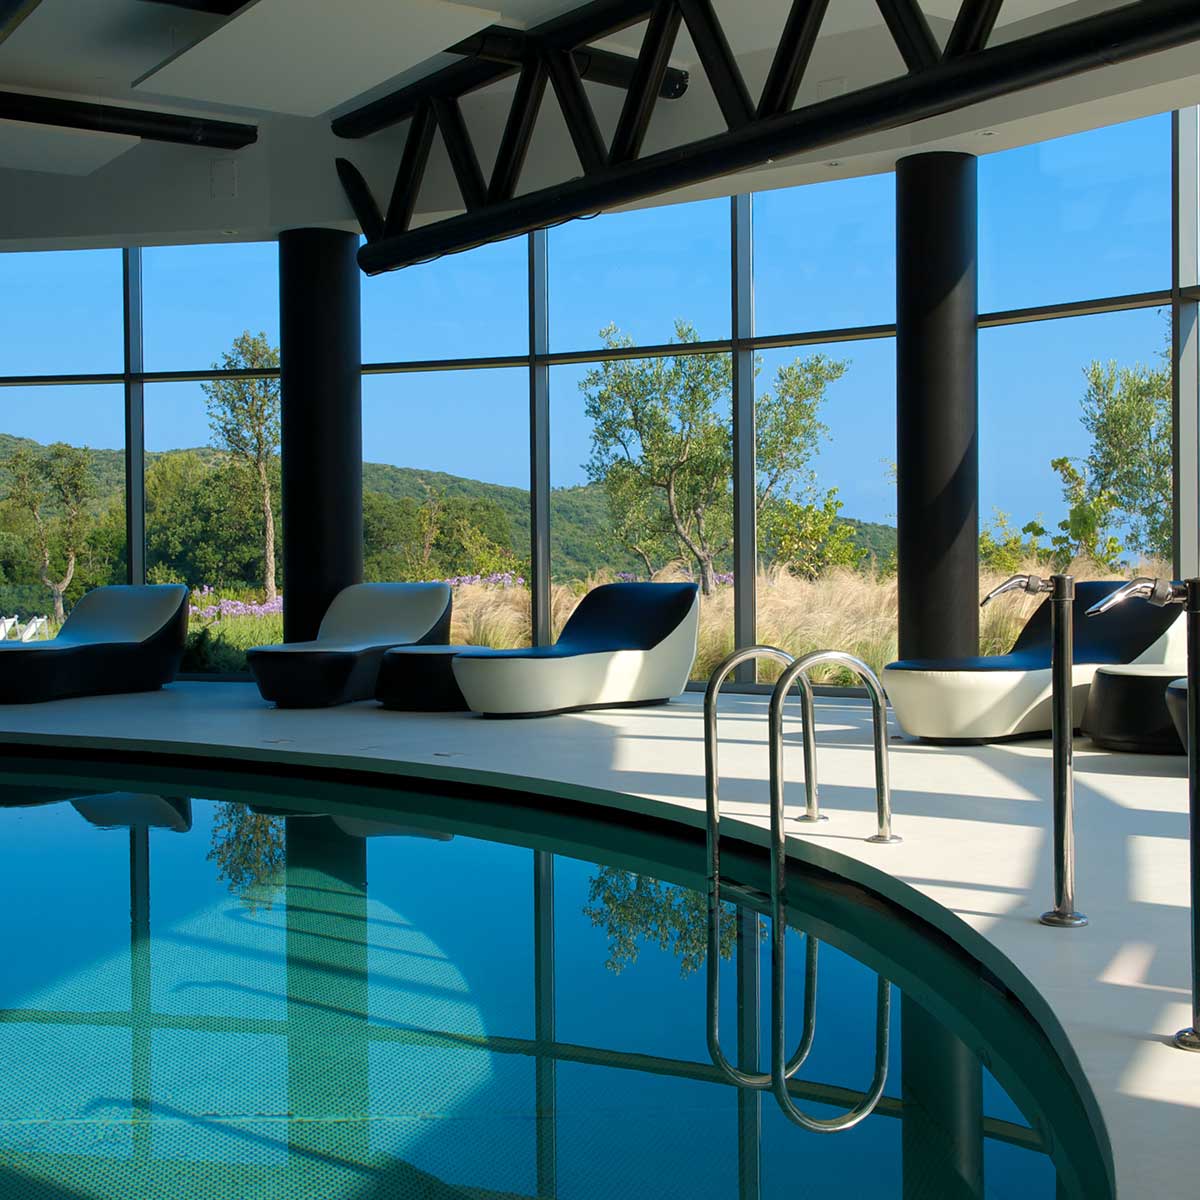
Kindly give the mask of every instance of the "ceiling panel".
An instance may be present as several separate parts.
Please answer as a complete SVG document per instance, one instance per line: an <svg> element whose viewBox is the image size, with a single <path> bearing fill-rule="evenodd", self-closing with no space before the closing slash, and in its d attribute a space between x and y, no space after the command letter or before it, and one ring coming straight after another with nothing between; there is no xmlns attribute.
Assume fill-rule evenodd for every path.
<svg viewBox="0 0 1200 1200"><path fill-rule="evenodd" d="M62 175L86 176L115 159L141 140L133 136L82 131L32 123L0 120L0 169L43 172Z"/></svg>
<svg viewBox="0 0 1200 1200"><path fill-rule="evenodd" d="M307 117L319 115L414 66L499 19L499 12L446 0L337 0L258 0L208 36L135 82L137 91Z"/></svg>

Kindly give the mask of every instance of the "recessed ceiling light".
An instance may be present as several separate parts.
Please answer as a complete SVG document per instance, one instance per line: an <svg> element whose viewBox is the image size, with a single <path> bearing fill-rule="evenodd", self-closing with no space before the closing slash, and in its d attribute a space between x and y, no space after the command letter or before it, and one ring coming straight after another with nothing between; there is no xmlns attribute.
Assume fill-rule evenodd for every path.
<svg viewBox="0 0 1200 1200"><path fill-rule="evenodd" d="M224 229L221 231L224 236L236 236L239 231L235 229Z"/></svg>
<svg viewBox="0 0 1200 1200"><path fill-rule="evenodd" d="M842 164L840 160L832 160L826 164L830 167L840 167Z"/></svg>
<svg viewBox="0 0 1200 1200"><path fill-rule="evenodd" d="M984 130L979 132L979 137L991 137L995 136L995 131L988 130Z"/></svg>

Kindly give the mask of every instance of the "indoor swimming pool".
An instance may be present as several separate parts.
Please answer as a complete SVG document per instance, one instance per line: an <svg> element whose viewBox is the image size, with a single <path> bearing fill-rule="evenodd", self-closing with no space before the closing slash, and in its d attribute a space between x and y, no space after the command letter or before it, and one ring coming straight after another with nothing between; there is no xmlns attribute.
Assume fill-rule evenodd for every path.
<svg viewBox="0 0 1200 1200"><path fill-rule="evenodd" d="M115 763L91 772L6 774L0 782L0 899L6 948L0 978L0 1054L11 1067L0 1086L0 1196L7 1200L210 1197L429 1198L790 1197L1109 1196L1106 1141L1087 1093L1020 1003L950 943L845 882L796 867L789 883L787 1042L794 1049L809 1026L811 1049L789 1085L792 1103L811 1116L830 1118L861 1102L876 1069L878 977L887 978L886 1083L872 1114L844 1133L814 1134L790 1121L770 1092L734 1087L716 1069L706 1043L706 914L703 838L648 821L563 811L544 799L526 804L467 794L442 796L204 772L129 770ZM762 853L730 841L727 872L745 880L741 909L725 903L719 975L722 1044L729 1059L765 1071L772 1027L767 918L753 902L766 869Z"/></svg>

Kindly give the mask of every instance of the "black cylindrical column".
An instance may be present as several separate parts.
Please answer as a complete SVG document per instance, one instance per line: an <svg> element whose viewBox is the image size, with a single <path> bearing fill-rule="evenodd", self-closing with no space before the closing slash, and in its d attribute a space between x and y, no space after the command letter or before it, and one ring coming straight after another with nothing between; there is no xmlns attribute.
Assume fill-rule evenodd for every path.
<svg viewBox="0 0 1200 1200"><path fill-rule="evenodd" d="M284 637L287 642L312 639L331 600L342 588L363 579L360 281L356 260L358 236L332 229L309 228L282 232L279 241L280 299L282 505L284 561Z"/></svg>
<svg viewBox="0 0 1200 1200"><path fill-rule="evenodd" d="M897 165L897 480L899 620L899 648L901 659L975 656L978 652L977 236L976 159L961 153L926 153L903 158Z"/></svg>

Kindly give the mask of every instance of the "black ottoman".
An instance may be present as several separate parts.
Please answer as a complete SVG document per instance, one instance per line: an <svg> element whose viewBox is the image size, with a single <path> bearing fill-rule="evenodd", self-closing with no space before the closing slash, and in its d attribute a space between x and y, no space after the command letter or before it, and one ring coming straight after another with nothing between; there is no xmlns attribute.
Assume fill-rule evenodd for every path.
<svg viewBox="0 0 1200 1200"><path fill-rule="evenodd" d="M1184 747L1186 753L1187 735L1188 705L1188 686L1186 678L1177 678L1168 685L1165 692L1165 703L1181 743Z"/></svg>
<svg viewBox="0 0 1200 1200"><path fill-rule="evenodd" d="M377 681L376 697L386 708L399 711L427 712L466 711L468 707L454 677L452 665L455 655L469 647L461 645L396 646L384 654Z"/></svg>
<svg viewBox="0 0 1200 1200"><path fill-rule="evenodd" d="M1082 723L1082 732L1100 747L1117 751L1140 753L1183 754L1183 746L1167 707L1164 693L1167 686L1178 674L1178 666L1132 664L1098 667L1092 682Z"/></svg>

